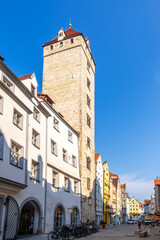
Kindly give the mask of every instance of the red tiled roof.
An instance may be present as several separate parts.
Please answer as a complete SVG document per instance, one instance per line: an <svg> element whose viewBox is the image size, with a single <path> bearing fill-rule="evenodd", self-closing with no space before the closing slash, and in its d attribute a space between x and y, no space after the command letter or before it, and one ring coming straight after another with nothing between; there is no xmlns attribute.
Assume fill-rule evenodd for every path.
<svg viewBox="0 0 160 240"><path fill-rule="evenodd" d="M19 80L22 80L30 78L33 73L23 76L19 77Z"/></svg>
<svg viewBox="0 0 160 240"><path fill-rule="evenodd" d="M114 176L119 177L117 175L109 172L109 176Z"/></svg>
<svg viewBox="0 0 160 240"><path fill-rule="evenodd" d="M95 156L95 161L96 161L99 155L99 153L96 153Z"/></svg>
<svg viewBox="0 0 160 240"><path fill-rule="evenodd" d="M160 180L154 180L155 187L156 185L160 185Z"/></svg>
<svg viewBox="0 0 160 240"><path fill-rule="evenodd" d="M126 184L121 184L121 188L125 188L126 186Z"/></svg>
<svg viewBox="0 0 160 240"><path fill-rule="evenodd" d="M47 94L37 94L38 97L42 99L43 99L51 104L55 103L54 102Z"/></svg>
<svg viewBox="0 0 160 240"><path fill-rule="evenodd" d="M144 205L145 205L150 201L152 200L149 199L145 199L144 201Z"/></svg>
<svg viewBox="0 0 160 240"><path fill-rule="evenodd" d="M0 58L3 62L5 60L0 54Z"/></svg>
<svg viewBox="0 0 160 240"><path fill-rule="evenodd" d="M74 30L70 28L65 31L64 32L66 36L63 38L66 39L73 36L81 34L81 33ZM48 44L54 43L58 41L58 36L56 37L50 41L45 43L43 46L50 45Z"/></svg>

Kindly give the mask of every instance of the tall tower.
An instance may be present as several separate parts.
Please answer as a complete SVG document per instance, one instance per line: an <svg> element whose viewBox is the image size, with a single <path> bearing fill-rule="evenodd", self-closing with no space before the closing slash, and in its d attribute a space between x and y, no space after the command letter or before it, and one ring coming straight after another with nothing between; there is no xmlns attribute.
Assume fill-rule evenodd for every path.
<svg viewBox="0 0 160 240"><path fill-rule="evenodd" d="M95 75L95 63L90 50L90 45L88 40L84 38L83 34L72 29L70 24L68 29L64 32L63 28L58 32L58 36L49 42L48 42L43 45L44 49L43 72L43 93L48 95L53 98L56 104L56 108L72 126L74 128L80 133L79 143L79 147L81 179L81 184L82 204L81 209L82 217L82 221L92 220L95 219L95 162L94 158L95 154L95 106L94 102L95 96L95 85L94 81Z"/></svg>

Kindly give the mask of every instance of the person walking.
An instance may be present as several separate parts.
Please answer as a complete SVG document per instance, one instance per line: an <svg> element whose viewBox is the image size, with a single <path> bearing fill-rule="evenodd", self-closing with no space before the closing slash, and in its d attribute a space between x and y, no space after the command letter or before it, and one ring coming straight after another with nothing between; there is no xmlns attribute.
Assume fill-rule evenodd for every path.
<svg viewBox="0 0 160 240"><path fill-rule="evenodd" d="M138 223L139 231L141 228L141 222L139 220Z"/></svg>

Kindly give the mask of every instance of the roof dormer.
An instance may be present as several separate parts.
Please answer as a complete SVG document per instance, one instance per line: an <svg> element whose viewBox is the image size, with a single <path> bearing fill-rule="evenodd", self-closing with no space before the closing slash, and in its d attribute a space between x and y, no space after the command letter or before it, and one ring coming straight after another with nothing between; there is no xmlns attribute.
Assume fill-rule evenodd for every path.
<svg viewBox="0 0 160 240"><path fill-rule="evenodd" d="M31 92L34 96L37 96L37 89L38 85L37 80L35 74L36 73L33 73L26 75L19 78L23 83Z"/></svg>
<svg viewBox="0 0 160 240"><path fill-rule="evenodd" d="M63 40L65 36L66 36L64 31L62 27L58 33L58 41Z"/></svg>

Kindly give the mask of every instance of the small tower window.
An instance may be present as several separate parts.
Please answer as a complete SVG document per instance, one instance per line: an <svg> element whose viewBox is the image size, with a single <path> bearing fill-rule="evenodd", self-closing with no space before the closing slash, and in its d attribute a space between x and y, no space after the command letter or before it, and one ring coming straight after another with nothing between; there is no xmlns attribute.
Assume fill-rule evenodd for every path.
<svg viewBox="0 0 160 240"><path fill-rule="evenodd" d="M50 45L50 50L53 50L53 45Z"/></svg>
<svg viewBox="0 0 160 240"><path fill-rule="evenodd" d="M74 42L74 39L73 38L70 40L71 44L75 43Z"/></svg>
<svg viewBox="0 0 160 240"><path fill-rule="evenodd" d="M63 47L63 42L60 42L60 47Z"/></svg>

